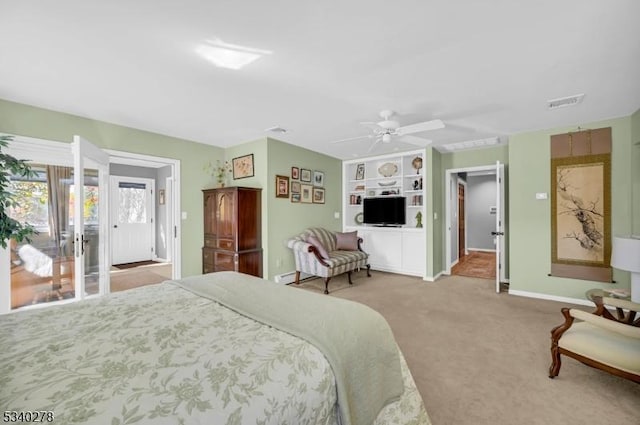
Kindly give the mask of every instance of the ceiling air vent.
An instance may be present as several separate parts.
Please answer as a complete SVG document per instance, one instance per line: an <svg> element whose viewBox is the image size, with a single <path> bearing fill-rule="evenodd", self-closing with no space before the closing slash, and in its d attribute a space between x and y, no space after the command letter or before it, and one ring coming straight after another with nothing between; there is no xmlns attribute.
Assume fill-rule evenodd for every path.
<svg viewBox="0 0 640 425"><path fill-rule="evenodd" d="M575 95L561 98L549 100L547 101L547 105L549 110L570 106L574 106L580 103L584 99L584 94Z"/></svg>
<svg viewBox="0 0 640 425"><path fill-rule="evenodd" d="M273 127L272 127L265 129L265 132L286 133L287 131L286 129L279 126L275 126Z"/></svg>

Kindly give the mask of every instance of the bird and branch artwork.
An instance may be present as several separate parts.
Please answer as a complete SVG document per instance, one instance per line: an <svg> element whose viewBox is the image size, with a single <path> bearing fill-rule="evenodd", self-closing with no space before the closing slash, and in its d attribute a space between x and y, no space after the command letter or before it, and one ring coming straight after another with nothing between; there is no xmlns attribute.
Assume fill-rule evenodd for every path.
<svg viewBox="0 0 640 425"><path fill-rule="evenodd" d="M611 282L610 255L611 250L610 219L610 179L611 174L610 151L610 139L598 137L595 149L593 136L590 131L577 137L576 133L552 137L551 181L552 185L551 197L552 205L552 275L557 276ZM561 149L553 147L554 137L557 144L561 145ZM561 154L554 157L553 152Z"/></svg>

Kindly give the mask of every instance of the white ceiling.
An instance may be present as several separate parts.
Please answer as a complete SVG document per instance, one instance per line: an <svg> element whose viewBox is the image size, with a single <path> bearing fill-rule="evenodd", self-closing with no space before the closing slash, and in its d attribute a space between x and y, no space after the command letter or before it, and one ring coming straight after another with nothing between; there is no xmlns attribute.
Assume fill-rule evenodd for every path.
<svg viewBox="0 0 640 425"><path fill-rule="evenodd" d="M630 115L640 108L640 1L634 0L483 0L418 0L414 1L348 0L337 1L281 0L184 0L180 1L126 0L0 0L0 98L223 147L269 136L342 159L363 155L373 141L366 138L347 143L331 144L334 140L370 134L361 121L378 121L380 109L396 110L401 126L438 118L445 122L447 128L414 135L432 139L435 146L496 136L504 143L510 134ZM215 67L194 52L200 43L217 38L229 43L273 51L239 71ZM586 94L581 105L548 111L546 100L582 93ZM397 141L377 146L373 154L414 147ZM288 129L286 134L267 133L263 130L276 125Z"/></svg>

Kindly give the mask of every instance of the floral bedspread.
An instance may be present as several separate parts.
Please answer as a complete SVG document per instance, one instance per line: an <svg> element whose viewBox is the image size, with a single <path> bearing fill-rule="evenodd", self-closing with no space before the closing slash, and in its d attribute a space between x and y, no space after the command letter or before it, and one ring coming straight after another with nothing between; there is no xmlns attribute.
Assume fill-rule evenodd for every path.
<svg viewBox="0 0 640 425"><path fill-rule="evenodd" d="M338 424L334 375L322 353L312 345L298 338L243 316L215 302L168 283L134 289L82 302L0 316L0 405L4 411L25 412L52 412L54 423L123 424L320 424L327 425ZM429 424L429 419L405 362L401 355L405 390L401 400L384 407L375 424Z"/></svg>

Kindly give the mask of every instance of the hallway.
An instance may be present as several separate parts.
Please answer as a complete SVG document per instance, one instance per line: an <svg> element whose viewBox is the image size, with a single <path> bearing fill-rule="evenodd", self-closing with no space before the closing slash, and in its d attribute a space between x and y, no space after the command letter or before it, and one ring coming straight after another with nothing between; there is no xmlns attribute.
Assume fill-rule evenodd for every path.
<svg viewBox="0 0 640 425"><path fill-rule="evenodd" d="M489 279L496 279L496 255L494 252L476 251L469 251L469 254L461 257L457 264L452 267L451 272L452 275L456 275L480 278Z"/></svg>

